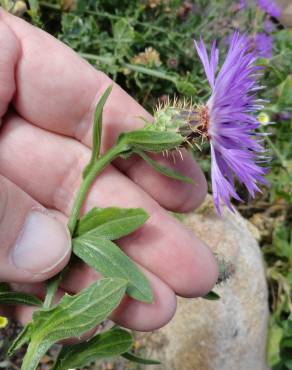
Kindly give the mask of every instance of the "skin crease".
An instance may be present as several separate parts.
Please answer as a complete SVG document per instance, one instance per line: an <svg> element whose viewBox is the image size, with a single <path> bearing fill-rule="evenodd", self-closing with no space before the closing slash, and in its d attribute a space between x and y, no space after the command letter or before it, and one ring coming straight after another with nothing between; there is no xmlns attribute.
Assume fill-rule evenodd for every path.
<svg viewBox="0 0 292 370"><path fill-rule="evenodd" d="M75 193L80 183L81 172L90 155L92 117L96 103L106 88L112 81L102 73L97 71L67 47L49 35L0 9L0 113L2 120L0 135L0 186L5 183L10 201L6 203L4 220L0 218L0 239L9 241L0 253L0 265L6 263L7 254L16 239L27 213L34 207L53 209L56 216L64 222L68 219ZM95 206L143 207L151 216L142 228L117 243L140 267L148 278L153 289L155 298L152 304L141 303L127 297L111 316L114 321L128 328L145 331L156 329L164 325L172 318L176 308L176 295L187 297L196 297L206 294L216 282L218 273L217 265L208 247L165 210L190 212L201 204L207 192L206 181L200 169L186 150L181 161L178 154L175 162L160 155L152 156L157 160L192 178L196 186L167 178L157 173L141 160L133 157L126 161L119 158L101 174L93 185L83 208L83 213ZM151 116L121 88L115 84L104 110L102 152L112 146L119 133L141 127L143 123L139 115L151 120ZM98 278L97 274L84 265L72 266L58 292L59 297L66 291L75 293ZM17 281L17 289L36 293L41 297L44 293L43 285L35 281L42 281L61 270L68 260L69 255L49 274L33 276L10 276L5 279L10 282ZM32 308L18 306L10 310L16 319L24 323L31 318ZM10 200L18 195L17 215ZM6 220L17 217L17 221L12 223Z"/></svg>

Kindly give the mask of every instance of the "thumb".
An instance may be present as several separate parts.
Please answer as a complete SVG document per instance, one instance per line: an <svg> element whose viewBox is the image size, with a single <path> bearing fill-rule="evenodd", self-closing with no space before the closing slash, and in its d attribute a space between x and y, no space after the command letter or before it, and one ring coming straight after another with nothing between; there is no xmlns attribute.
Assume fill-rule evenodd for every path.
<svg viewBox="0 0 292 370"><path fill-rule="evenodd" d="M61 221L61 214L56 213L52 214L14 184L0 175L0 281L13 282L33 282L46 280L60 271L67 263L70 257L71 245L71 240L69 232L66 225Z"/></svg>

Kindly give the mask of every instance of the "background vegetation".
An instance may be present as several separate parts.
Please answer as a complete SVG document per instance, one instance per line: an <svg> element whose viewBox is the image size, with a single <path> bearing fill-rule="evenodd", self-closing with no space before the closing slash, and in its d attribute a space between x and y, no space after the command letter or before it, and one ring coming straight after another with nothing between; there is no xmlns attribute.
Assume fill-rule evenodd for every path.
<svg viewBox="0 0 292 370"><path fill-rule="evenodd" d="M28 11L25 11L24 1L2 0L2 5L52 34L67 44L96 67L109 75L128 91L134 98L151 111L158 101L164 101L168 95L185 95L200 100L205 100L208 96L209 92L202 68L193 49L193 39L202 36L206 42L217 39L222 49L226 46L229 34L235 29L240 29L253 37L259 32L267 32L273 39L273 54L271 58L262 58L258 62L266 67L262 84L266 86L262 98L269 100L264 111L275 124L267 128L270 134L267 139L267 145L272 159L270 172L268 176L271 186L255 199L244 205L238 205L238 210L258 228L260 245L266 262L270 296L270 307L271 313L268 358L273 370L292 370L292 180L292 31L282 26L276 19L272 19L255 5L251 0L248 7L241 10L237 0L195 0L191 1L173 0L59 0L43 1L31 0L26 4ZM199 154L199 160L208 175L209 160L205 151ZM239 188L239 193L246 198L244 191Z"/></svg>

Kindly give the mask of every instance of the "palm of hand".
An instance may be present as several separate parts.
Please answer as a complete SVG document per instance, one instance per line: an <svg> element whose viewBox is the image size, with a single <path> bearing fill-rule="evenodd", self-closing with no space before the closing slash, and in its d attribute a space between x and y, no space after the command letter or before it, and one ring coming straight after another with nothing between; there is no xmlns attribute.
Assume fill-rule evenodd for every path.
<svg viewBox="0 0 292 370"><path fill-rule="evenodd" d="M82 170L90 156L92 116L96 102L111 81L107 76L97 71L68 48L49 35L0 10L0 113L2 120L0 135L0 203L0 242L0 280L18 283L13 287L43 295L42 281L57 273L67 263L70 253L55 250L54 236L49 235L48 241L37 250L33 260L33 269L27 268L28 258L23 261L24 269L15 266L9 255L25 219L31 210L50 209L56 218L66 222ZM151 283L154 294L154 301L151 305L125 298L112 317L118 324L138 330L152 330L167 323L175 312L176 294L187 297L195 297L205 294L216 281L217 269L210 251L192 234L164 210L188 211L198 206L204 198L206 191L206 182L198 166L188 154L184 152L184 161L177 160L175 164L167 159L156 155L156 159L193 178L197 186L181 183L158 174L137 158L117 161L98 177L87 199L84 212L95 206L143 207L152 217L140 230L118 242L120 247L141 267ZM104 110L104 126L102 150L108 149L122 131L132 130L144 124L139 116L150 118L149 114L116 84ZM85 287L97 278L97 274L81 264L71 269L58 292L59 297L66 291L74 293ZM25 323L33 310L28 307L16 307L14 311L17 319Z"/></svg>

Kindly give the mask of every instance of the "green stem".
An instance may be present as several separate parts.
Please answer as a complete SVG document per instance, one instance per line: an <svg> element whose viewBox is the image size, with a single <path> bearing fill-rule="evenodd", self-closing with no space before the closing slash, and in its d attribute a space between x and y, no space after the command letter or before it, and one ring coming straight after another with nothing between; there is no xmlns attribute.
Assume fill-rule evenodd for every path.
<svg viewBox="0 0 292 370"><path fill-rule="evenodd" d="M66 267L65 269L55 276L48 281L46 285L47 290L46 293L45 300L43 304L43 308L50 308L53 302L56 292L61 281L67 269Z"/></svg>
<svg viewBox="0 0 292 370"><path fill-rule="evenodd" d="M284 168L288 173L289 175L289 170L287 162L283 155L281 153L276 146L269 137L270 136L266 136L265 139L268 144L273 151L277 157L281 164L282 168ZM261 132L265 132L264 131L261 127Z"/></svg>
<svg viewBox="0 0 292 370"><path fill-rule="evenodd" d="M131 63L122 63L122 65L121 66L135 72L137 72L150 76L155 77L166 80L176 83L176 77L167 74L158 70L148 68L143 66L130 64ZM86 53L79 53L80 56L88 60L93 60L101 62L108 62L109 58L92 54Z"/></svg>
<svg viewBox="0 0 292 370"><path fill-rule="evenodd" d="M94 60L98 62L102 62L106 63L113 59L112 57L108 56L109 57L100 56L92 54L79 52L78 54L83 58L86 59L90 60Z"/></svg>
<svg viewBox="0 0 292 370"><path fill-rule="evenodd" d="M176 82L176 78L172 76L168 75L163 72L156 70L137 65L130 64L128 63L124 63L123 65L124 67L136 72L138 72L151 76L166 80L170 81L174 83Z"/></svg>
<svg viewBox="0 0 292 370"><path fill-rule="evenodd" d="M76 226L83 203L90 188L97 175L110 163L121 154L127 150L124 144L120 143L122 144L118 144L110 149L96 161L96 162L91 168L81 185L75 199L70 217L68 223L68 227L72 237Z"/></svg>
<svg viewBox="0 0 292 370"><path fill-rule="evenodd" d="M80 187L75 199L70 217L68 222L68 226L71 236L73 236L82 206L88 192L93 182L98 174L110 163L117 157L124 152L127 151L127 147L121 143L113 147L109 150L97 160L88 173L84 179ZM43 304L43 308L50 308L53 302L56 292L61 281L67 269L66 268L50 280L47 284L47 290L45 300Z"/></svg>
<svg viewBox="0 0 292 370"><path fill-rule="evenodd" d="M122 63L122 67L127 68L134 72L137 72L142 73L145 75L159 78L163 80L172 81L170 82L176 83L176 78L175 76L171 76L163 72L159 71L158 70L145 67L138 65L127 63ZM78 53L81 57L90 60L95 60L99 62L106 62L110 59L108 57L104 57L97 55L86 53Z"/></svg>

